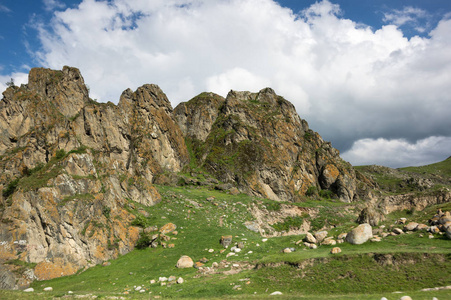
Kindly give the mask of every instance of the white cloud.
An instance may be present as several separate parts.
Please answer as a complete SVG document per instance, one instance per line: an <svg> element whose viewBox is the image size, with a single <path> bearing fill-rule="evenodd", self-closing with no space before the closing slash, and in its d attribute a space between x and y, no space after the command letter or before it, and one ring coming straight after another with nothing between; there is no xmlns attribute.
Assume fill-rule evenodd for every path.
<svg viewBox="0 0 451 300"><path fill-rule="evenodd" d="M52 11L56 9L63 9L67 6L65 4L57 0L43 0L45 10L50 11Z"/></svg>
<svg viewBox="0 0 451 300"><path fill-rule="evenodd" d="M11 12L11 11L7 6L0 4L0 12Z"/></svg>
<svg viewBox="0 0 451 300"><path fill-rule="evenodd" d="M210 91L225 95L230 89L256 91L268 85L295 105L301 117L307 120L311 127L341 150L347 149L358 139L383 137L389 139L404 137L410 140L417 140L432 136L451 136L451 84L451 20L444 19L425 37L405 38L400 28L395 25L387 25L375 30L342 17L339 6L327 1L318 2L297 15L271 0L157 0L118 0L104 1L84 0L78 7L57 12L50 25L36 24L42 45L37 57L43 66L58 69L65 65L78 66L91 89L92 97L100 100L117 102L122 91L129 87L134 89L145 83L157 83L166 93L174 106L204 91ZM421 11L405 11L415 16L421 16Z"/></svg>
<svg viewBox="0 0 451 300"><path fill-rule="evenodd" d="M344 159L349 161L354 165L361 165L378 164L396 168L398 167L415 166L428 164L443 160L451 155L451 137L437 137L433 136L425 139L419 140L414 143L411 143L403 139L394 139L390 140L382 138L376 139L364 139L356 141L353 145L351 149L341 155Z"/></svg>
<svg viewBox="0 0 451 300"><path fill-rule="evenodd" d="M401 10L392 10L384 14L384 18L383 21L390 24L393 24L399 27L408 25L412 27L416 31L419 33L424 33L430 27L430 23L431 15L426 11L422 9L416 8L410 6L406 6Z"/></svg>
<svg viewBox="0 0 451 300"><path fill-rule="evenodd" d="M20 86L22 84L26 84L28 81L28 74L26 73L16 72L14 73L10 74L12 75L4 76L0 75L0 91L3 92L7 87L7 83L11 81L12 78L16 86Z"/></svg>

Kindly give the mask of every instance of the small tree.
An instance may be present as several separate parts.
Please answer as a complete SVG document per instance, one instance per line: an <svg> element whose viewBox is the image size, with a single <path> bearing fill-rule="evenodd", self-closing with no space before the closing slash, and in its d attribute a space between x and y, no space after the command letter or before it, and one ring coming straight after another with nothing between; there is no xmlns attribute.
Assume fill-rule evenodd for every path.
<svg viewBox="0 0 451 300"><path fill-rule="evenodd" d="M11 80L7 82L6 83L7 86L10 87L14 87L15 85L14 80L12 77Z"/></svg>

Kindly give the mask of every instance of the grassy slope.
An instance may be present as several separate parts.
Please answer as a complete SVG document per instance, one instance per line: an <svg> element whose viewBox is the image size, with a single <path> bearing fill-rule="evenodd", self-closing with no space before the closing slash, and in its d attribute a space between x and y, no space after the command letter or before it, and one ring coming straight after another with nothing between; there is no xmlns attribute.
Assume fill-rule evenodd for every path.
<svg viewBox="0 0 451 300"><path fill-rule="evenodd" d="M391 292L402 290L417 296L413 299L429 299L433 296L440 298L451 297L451 291L431 292L417 292L423 288L451 285L450 241L439 235L434 239L420 238L419 233L387 238L382 242L359 245L341 244L342 253L336 256L329 254L331 246L321 246L315 250L308 250L294 243L304 236L292 236L271 238L266 242L257 234L245 228L242 222L253 219L246 209L252 203L269 206L268 200L257 199L244 195L233 196L217 191L192 188L179 188L160 186L164 201L153 207L146 208L135 203L135 210L144 209L150 214L148 222L153 225L161 226L169 222L176 223L178 235L169 234L173 239L167 243L175 243L175 248L161 248L136 250L115 260L108 266L97 266L77 275L32 284L37 292L49 285L55 290L49 294L27 296L22 292L0 292L0 298L13 299L25 297L42 298L65 295L69 290L76 294L121 295L127 291L132 299L146 299L155 295L174 298L189 297L248 297L253 298L255 292L259 299L277 290L283 292L286 298L322 299L326 297L333 299L379 299L384 296L390 299L395 299ZM205 266L224 260L228 251L221 254L220 236L232 234L235 241L244 241L245 249L236 256L227 258L230 263L248 261L261 268L248 270L234 275L215 274L201 277L196 269L178 269L174 267L180 255L190 255L195 262L204 257L210 260ZM399 212L389 216L385 222L387 226L393 224L395 219L405 215L411 220L425 221L438 207L432 207L423 212ZM168 277L172 275L185 278L185 284L169 286L151 285L149 281L163 276ZM354 216L344 214L337 228L331 231L335 236L353 225ZM374 253L390 254L404 264L384 265L374 259ZM322 212L330 215L343 209L341 203L332 203ZM298 251L288 254L280 253L284 247L295 247ZM141 294L133 290L133 286L145 286L146 292ZM442 209L450 209L450 204L442 204ZM310 262L304 269L299 267L304 262ZM214 201L206 201L209 196L217 197ZM305 206L313 206L315 201L307 202ZM222 216L223 226L219 227L219 220ZM203 206L197 208L193 201ZM207 249L215 249L210 254ZM230 270L230 266L220 271Z"/></svg>

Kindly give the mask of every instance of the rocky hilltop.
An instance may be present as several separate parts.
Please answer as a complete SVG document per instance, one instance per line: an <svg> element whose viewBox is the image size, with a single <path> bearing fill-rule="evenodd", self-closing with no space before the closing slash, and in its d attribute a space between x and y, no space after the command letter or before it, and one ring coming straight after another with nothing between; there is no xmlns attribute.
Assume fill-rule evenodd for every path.
<svg viewBox="0 0 451 300"><path fill-rule="evenodd" d="M98 264L132 250L140 234L139 228L130 225L135 218L134 202L150 206L160 201L160 196L153 183L176 184L180 179L200 174L212 184L234 188L242 192L275 200L302 201L302 196L318 194L348 202L353 202L371 181L359 176L350 164L341 159L337 150L308 127L307 122L298 116L293 105L268 88L256 93L231 91L226 98L210 93L203 93L173 110L169 101L161 89L155 85L145 85L134 91L127 89L121 96L118 104L97 102L89 98L88 90L78 69L65 66L61 71L37 68L30 71L28 84L19 87L13 86L6 90L0 103L0 190L0 262L18 260L27 264L28 270L18 281L19 287L34 279L47 279L72 274L83 268Z"/></svg>
<svg viewBox="0 0 451 300"><path fill-rule="evenodd" d="M241 191L280 201L300 201L306 193L312 194L320 192L335 196L349 203L357 198L357 181L355 172L351 165L340 158L339 153L330 143L324 141L319 134L309 129L307 122L299 117L293 105L282 97L277 95L272 89L266 88L257 93L231 91L225 99L212 93L204 93L185 103L179 104L174 111L175 117L191 148L196 164L220 180L237 186Z"/></svg>

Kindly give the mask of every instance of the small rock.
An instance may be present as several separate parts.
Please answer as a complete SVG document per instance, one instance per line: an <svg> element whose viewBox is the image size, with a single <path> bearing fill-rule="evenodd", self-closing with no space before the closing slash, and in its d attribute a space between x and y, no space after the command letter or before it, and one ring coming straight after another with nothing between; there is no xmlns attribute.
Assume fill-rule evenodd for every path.
<svg viewBox="0 0 451 300"><path fill-rule="evenodd" d="M282 292L278 291L274 292L270 294L271 296L278 295L282 295Z"/></svg>
<svg viewBox="0 0 451 300"><path fill-rule="evenodd" d="M385 297L383 297L379 300L389 300Z"/></svg>
<svg viewBox="0 0 451 300"><path fill-rule="evenodd" d="M198 269L204 266L204 264L200 262L196 262L194 265L194 268Z"/></svg>
<svg viewBox="0 0 451 300"><path fill-rule="evenodd" d="M289 254L287 253L291 253L292 252L290 248L287 248L283 249L283 252Z"/></svg>
<svg viewBox="0 0 451 300"><path fill-rule="evenodd" d="M140 286L139 286L135 288L135 291L139 291L143 288Z"/></svg>
<svg viewBox="0 0 451 300"><path fill-rule="evenodd" d="M406 218L401 218L397 220L397 223L400 224L405 224L407 220Z"/></svg>
<svg viewBox="0 0 451 300"><path fill-rule="evenodd" d="M209 253L213 253L214 251L214 249L209 249L208 251Z"/></svg>
<svg viewBox="0 0 451 300"><path fill-rule="evenodd" d="M413 299L409 296L403 296L398 300L411 300Z"/></svg>
<svg viewBox="0 0 451 300"><path fill-rule="evenodd" d="M68 294L71 294L69 295L73 294L73 291L68 291Z"/></svg>
<svg viewBox="0 0 451 300"><path fill-rule="evenodd" d="M227 254L226 257L227 258L231 256L234 256L236 254L233 252L231 252Z"/></svg>
<svg viewBox="0 0 451 300"><path fill-rule="evenodd" d="M51 287L47 287L42 290L46 291L53 291L53 288Z"/></svg>
<svg viewBox="0 0 451 300"><path fill-rule="evenodd" d="M159 277L159 282L164 282L168 280L168 278L166 277Z"/></svg>
<svg viewBox="0 0 451 300"><path fill-rule="evenodd" d="M216 262L213 262L212 265L213 268L218 268L219 266L220 265Z"/></svg>
<svg viewBox="0 0 451 300"><path fill-rule="evenodd" d="M232 242L232 236L230 235L226 235L228 236L222 236L220 242L220 243L224 248L228 248L228 247Z"/></svg>
<svg viewBox="0 0 451 300"><path fill-rule="evenodd" d="M244 249L244 242L238 242L237 245L238 248L240 249Z"/></svg>
<svg viewBox="0 0 451 300"><path fill-rule="evenodd" d="M330 253L332 254L336 254L341 253L341 248L337 247L333 247L335 248L332 248Z"/></svg>
<svg viewBox="0 0 451 300"><path fill-rule="evenodd" d="M174 231L177 227L175 224L172 223L168 223L164 225L159 229L161 230L159 230L161 234L166 234Z"/></svg>
<svg viewBox="0 0 451 300"><path fill-rule="evenodd" d="M374 237L369 241L374 242L381 242L382 241L380 237L376 236L377 237Z"/></svg>
<svg viewBox="0 0 451 300"><path fill-rule="evenodd" d="M334 237L328 237L322 241L321 244L322 245L335 245L338 243L332 238Z"/></svg>
<svg viewBox="0 0 451 300"><path fill-rule="evenodd" d="M176 281L177 278L175 276L171 276L168 278L168 282Z"/></svg>
<svg viewBox="0 0 451 300"><path fill-rule="evenodd" d="M411 231L415 230L415 229L419 224L415 222L410 222L405 226L404 227L404 231Z"/></svg>
<svg viewBox="0 0 451 300"><path fill-rule="evenodd" d="M320 243L327 237L328 233L327 231L319 231L314 234L315 240L316 238L317 243Z"/></svg>
<svg viewBox="0 0 451 300"><path fill-rule="evenodd" d="M342 240L346 239L347 233L343 233L339 234L337 238L340 239L344 239Z"/></svg>
<svg viewBox="0 0 451 300"><path fill-rule="evenodd" d="M266 238L262 239L262 242L267 242L268 240L269 239Z"/></svg>
<svg viewBox="0 0 451 300"><path fill-rule="evenodd" d="M178 283L176 284L180 284L184 283L184 279L181 277L179 277L176 282Z"/></svg>
<svg viewBox="0 0 451 300"><path fill-rule="evenodd" d="M176 267L179 268L189 268L193 267L194 263L192 259L188 256L184 255L186 256L182 256L177 262Z"/></svg>
<svg viewBox="0 0 451 300"><path fill-rule="evenodd" d="M426 231L429 227L427 225L423 224L418 224L418 225L415 229L415 231Z"/></svg>
<svg viewBox="0 0 451 300"><path fill-rule="evenodd" d="M155 284L156 282L156 280L150 280L150 284Z"/></svg>
<svg viewBox="0 0 451 300"><path fill-rule="evenodd" d="M24 292L34 292L34 289L32 288L28 288L24 290L22 291Z"/></svg>
<svg viewBox="0 0 451 300"><path fill-rule="evenodd" d="M433 235L429 235L428 237L429 239L433 239L435 237Z"/></svg>
<svg viewBox="0 0 451 300"><path fill-rule="evenodd" d="M305 242L310 243L316 244L317 242L316 238L310 233L308 231L304 239Z"/></svg>
<svg viewBox="0 0 451 300"><path fill-rule="evenodd" d="M393 234L394 233L398 235L405 233L403 232L404 231L398 228L393 228L392 232L393 230Z"/></svg>

